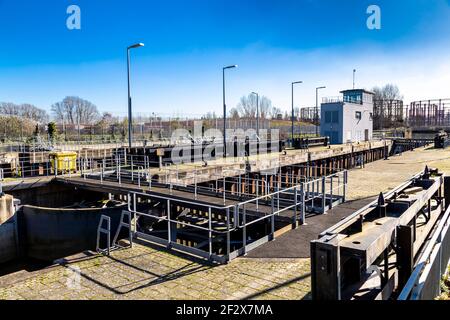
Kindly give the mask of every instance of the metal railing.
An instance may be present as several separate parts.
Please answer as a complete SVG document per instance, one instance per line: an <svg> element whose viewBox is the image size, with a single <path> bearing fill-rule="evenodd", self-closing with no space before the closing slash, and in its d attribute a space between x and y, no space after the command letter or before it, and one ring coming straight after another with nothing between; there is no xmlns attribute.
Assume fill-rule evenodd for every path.
<svg viewBox="0 0 450 320"><path fill-rule="evenodd" d="M431 300L437 297L440 293L440 280L447 270L450 260L450 206L449 206L423 251L409 279L400 294L397 300Z"/></svg>
<svg viewBox="0 0 450 320"><path fill-rule="evenodd" d="M272 240L276 231L275 220L282 221L285 226L291 225L293 229L306 221L306 212L312 212L314 207L314 201L321 202L315 213L323 213L333 206L344 201L347 178L347 171L343 171L282 188L280 183L276 184L275 190L269 190L268 185L254 179L254 183L261 183L257 189L264 190L264 194L246 194L254 197L246 200L232 199L230 191L224 193L224 197L227 201L228 205L221 206L205 202L209 199L199 201L176 198L169 194L165 196L140 192L128 192L128 209L134 217L133 231L136 237L140 237L156 243L175 248L213 261L225 262L243 254L265 242ZM189 228L205 235L204 245L208 244L208 251L203 250L198 246L190 246L178 243L175 234L181 232L179 227L184 228ZM166 224L167 229L158 229L159 235L146 233L138 230L138 218L144 216ZM269 226L268 232L257 237L248 238L249 231L254 232L251 228L256 224ZM176 212L183 219L188 214L196 217L194 223L183 221L173 216L172 208L188 207L187 212ZM160 214L139 209L140 205L146 208L153 203L159 206ZM222 251L213 249L213 244L224 247ZM199 210L205 214L192 213L191 210ZM161 232L167 236L160 237ZM226 239L218 241L221 237Z"/></svg>

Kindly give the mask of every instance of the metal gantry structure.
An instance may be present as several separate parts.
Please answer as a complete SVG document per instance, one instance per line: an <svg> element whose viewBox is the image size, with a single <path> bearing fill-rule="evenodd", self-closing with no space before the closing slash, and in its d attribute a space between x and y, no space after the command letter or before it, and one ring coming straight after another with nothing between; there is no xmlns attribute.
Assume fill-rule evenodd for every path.
<svg viewBox="0 0 450 320"><path fill-rule="evenodd" d="M388 128L392 128L401 127L405 125L406 111L402 100L392 100L374 100L373 105L373 122L374 130L382 130Z"/></svg>
<svg viewBox="0 0 450 320"><path fill-rule="evenodd" d="M331 208L345 200L345 193L347 176L346 171L342 171L318 178L297 177L287 174L273 174L269 180L238 177L214 180L208 188L208 184L189 186L196 193L192 200L182 194L186 186L177 187L172 184L170 194L134 192L128 193L129 209L134 218L133 232L136 238L140 238L201 257L215 262L224 263L246 253L264 243L273 240L276 236L305 223L307 213L323 214Z"/></svg>
<svg viewBox="0 0 450 320"><path fill-rule="evenodd" d="M432 299L438 295L435 289L442 274L440 269L430 273L435 281L423 282L419 280L431 266L441 266L449 261L450 255L448 248L448 212L446 208L450 199L450 180L437 170L425 170L398 187L385 194L380 194L379 198L320 234L320 239L311 242L312 299L322 300L377 299L387 300L399 296L404 299L410 296L419 296ZM431 256L432 251L435 255L440 254L439 259L426 260Z"/></svg>
<svg viewBox="0 0 450 320"><path fill-rule="evenodd" d="M429 100L425 100L412 102L409 107L406 116L408 125L412 127L444 126L450 126L450 99L433 99Z"/></svg>
<svg viewBox="0 0 450 320"><path fill-rule="evenodd" d="M305 223L308 214L323 214L335 206L345 201L348 175L346 170L328 170L319 175L315 167L293 165L260 172L252 172L234 165L221 167L216 173L212 173L199 164L193 165L186 171L186 166L182 169L172 165L154 170L146 157L120 153L109 162L103 162L100 168L93 169L89 161L85 162L90 169L82 169L81 177L78 178L80 184L98 186L102 186L111 192L121 193L122 198L128 202L128 209L133 218L132 231L134 237L179 250L219 263L225 263L247 252L285 232Z"/></svg>

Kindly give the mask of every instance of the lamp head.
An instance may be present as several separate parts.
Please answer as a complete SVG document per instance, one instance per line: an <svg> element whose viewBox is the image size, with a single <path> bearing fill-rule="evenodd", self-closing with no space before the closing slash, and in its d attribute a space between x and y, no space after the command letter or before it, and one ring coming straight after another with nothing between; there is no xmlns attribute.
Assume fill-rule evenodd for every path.
<svg viewBox="0 0 450 320"><path fill-rule="evenodd" d="M144 45L144 43L137 43L135 44L134 44L128 47L128 49L138 48L139 47L143 47Z"/></svg>

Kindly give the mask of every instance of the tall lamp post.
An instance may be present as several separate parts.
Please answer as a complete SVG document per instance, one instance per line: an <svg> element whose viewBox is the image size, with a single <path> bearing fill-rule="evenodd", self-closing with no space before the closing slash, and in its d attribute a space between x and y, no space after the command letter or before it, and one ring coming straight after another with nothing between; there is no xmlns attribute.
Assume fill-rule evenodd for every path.
<svg viewBox="0 0 450 320"><path fill-rule="evenodd" d="M228 69L236 68L239 66L235 65L231 65L229 66L223 67L223 111L223 143L224 147L223 156L225 158L227 153L226 148L226 108L225 89L225 70Z"/></svg>
<svg viewBox="0 0 450 320"><path fill-rule="evenodd" d="M256 109L257 113L256 116L256 131L258 139L259 139L259 117L260 119L259 112L259 94L255 92L252 92L252 94L256 95L257 98L256 103Z"/></svg>
<svg viewBox="0 0 450 320"><path fill-rule="evenodd" d="M303 81L297 81L291 83L291 90L292 106L291 123L291 147L293 147L294 139L294 85L303 83Z"/></svg>
<svg viewBox="0 0 450 320"><path fill-rule="evenodd" d="M319 135L318 130L318 122L319 118L318 107L318 92L320 89L324 89L326 88L325 86L321 86L316 88L316 101L315 114L316 130L316 136L318 136Z"/></svg>
<svg viewBox="0 0 450 320"><path fill-rule="evenodd" d="M355 89L355 81L356 69L353 69L353 89Z"/></svg>
<svg viewBox="0 0 450 320"><path fill-rule="evenodd" d="M128 133L129 147L131 150L132 144L132 137L133 133L132 126L132 103L131 99L130 82L130 50L136 48L142 47L145 45L142 43L137 43L127 47L127 69L128 89Z"/></svg>

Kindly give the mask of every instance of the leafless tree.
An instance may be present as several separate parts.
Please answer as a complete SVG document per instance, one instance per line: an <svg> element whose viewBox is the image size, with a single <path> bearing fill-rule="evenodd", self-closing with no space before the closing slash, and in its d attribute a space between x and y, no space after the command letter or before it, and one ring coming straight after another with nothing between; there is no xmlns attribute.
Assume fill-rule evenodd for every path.
<svg viewBox="0 0 450 320"><path fill-rule="evenodd" d="M282 114L282 110L280 108L276 107L272 107L270 111L270 115L272 119L277 119L279 114Z"/></svg>
<svg viewBox="0 0 450 320"><path fill-rule="evenodd" d="M229 112L230 118L235 119L239 119L240 115L239 117L239 110L238 112L237 108L232 108Z"/></svg>
<svg viewBox="0 0 450 320"><path fill-rule="evenodd" d="M397 86L393 84L387 84L381 88L379 87L375 87L371 90L374 92L374 100L384 100L388 101L397 100L402 100L403 98L398 87L399 86Z"/></svg>
<svg viewBox="0 0 450 320"><path fill-rule="evenodd" d="M255 94L248 94L250 95L241 97L240 101L236 108L233 112L237 112L240 117L249 118L256 118L257 112L257 98ZM272 107L272 103L270 99L265 96L259 96L259 111L261 119L267 118Z"/></svg>
<svg viewBox="0 0 450 320"><path fill-rule="evenodd" d="M72 96L67 96L63 101L55 103L51 107L52 112L58 122L63 122L70 124L91 124L98 120L99 114L97 107L91 102L78 97Z"/></svg>
<svg viewBox="0 0 450 320"><path fill-rule="evenodd" d="M207 120L212 120L217 118L217 116L215 112L208 112L201 118Z"/></svg>
<svg viewBox="0 0 450 320"><path fill-rule="evenodd" d="M19 105L9 102L0 102L0 114L5 115L12 116L16 116L25 119L35 121L39 123L44 123L48 121L48 115L46 111L35 106L30 104L23 104Z"/></svg>

